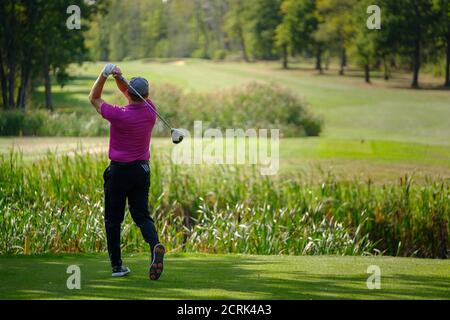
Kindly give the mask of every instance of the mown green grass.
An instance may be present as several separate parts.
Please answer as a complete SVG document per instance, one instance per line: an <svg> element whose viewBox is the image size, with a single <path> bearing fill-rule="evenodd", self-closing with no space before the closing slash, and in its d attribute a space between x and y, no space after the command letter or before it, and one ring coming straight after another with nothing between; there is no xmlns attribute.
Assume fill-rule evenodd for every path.
<svg viewBox="0 0 450 320"><path fill-rule="evenodd" d="M147 274L148 258L145 254L125 255L124 263L131 268L132 272L127 278L111 279L109 265L106 255L69 255L5 256L0 257L0 299L450 299L450 262L441 260L377 257L345 257L331 256L309 257L233 255L179 254L168 254L164 275L159 282L149 282ZM69 290L66 286L67 279L70 275L65 272L70 265L78 265L81 270L81 290ZM368 290L366 282L368 277L367 268L373 264L381 268L381 290Z"/></svg>

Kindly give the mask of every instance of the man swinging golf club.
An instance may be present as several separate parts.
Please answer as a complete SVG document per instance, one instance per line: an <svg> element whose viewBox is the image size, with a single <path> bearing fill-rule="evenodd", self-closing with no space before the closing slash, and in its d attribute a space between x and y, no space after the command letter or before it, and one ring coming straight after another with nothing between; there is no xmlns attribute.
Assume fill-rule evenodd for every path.
<svg viewBox="0 0 450 320"><path fill-rule="evenodd" d="M163 263L165 248L159 241L158 236L153 219L149 216L148 201L148 196L150 184L150 168L149 164L150 154L149 148L153 128L156 122L157 113L155 104L148 98L149 90L149 83L143 78L134 78L128 83L124 80L120 69L112 64L107 64L94 84L89 97L90 101L100 115L110 122L110 137L109 152L110 164L104 173L105 213L105 222L108 251L111 263L113 277L121 277L130 273L130 269L122 265L120 243L120 236L121 224L124 219L126 200L128 199L129 210L134 221L140 229L145 240L150 245L151 253L151 261L149 273L150 280L158 280L163 272ZM114 76L118 87L128 100L128 106L120 107L106 103L102 98L103 87L110 75Z"/></svg>

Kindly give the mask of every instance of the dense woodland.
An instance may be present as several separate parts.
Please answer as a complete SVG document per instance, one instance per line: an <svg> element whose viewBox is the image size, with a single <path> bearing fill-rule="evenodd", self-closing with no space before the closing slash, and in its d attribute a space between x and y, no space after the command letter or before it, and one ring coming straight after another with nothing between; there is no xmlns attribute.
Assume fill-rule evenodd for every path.
<svg viewBox="0 0 450 320"><path fill-rule="evenodd" d="M419 75L424 64L434 65L445 79L445 86L450 86L449 66L450 62L450 0L231 0L107 0L101 1L63 0L1 0L0 5L0 88L2 97L0 102L2 109L25 109L28 97L37 85L44 85L47 109L53 110L51 87L53 81L63 86L69 79L66 69L72 63L80 63L87 60L118 61L147 58L182 58L189 57L218 60L241 60L249 63L260 60L279 60L282 68L289 68L290 61L305 58L313 59L315 67L319 73L328 68L330 61L339 61L339 74L344 75L346 68L350 64L364 70L364 81L370 82L370 71L375 70L383 71L385 79L389 80L391 72L400 69L410 71L412 75L411 87L419 87ZM69 30L65 24L68 18L67 7L74 4L80 6L82 18L82 30ZM367 6L377 4L381 9L381 29L368 30L366 23L371 14L367 12Z"/></svg>

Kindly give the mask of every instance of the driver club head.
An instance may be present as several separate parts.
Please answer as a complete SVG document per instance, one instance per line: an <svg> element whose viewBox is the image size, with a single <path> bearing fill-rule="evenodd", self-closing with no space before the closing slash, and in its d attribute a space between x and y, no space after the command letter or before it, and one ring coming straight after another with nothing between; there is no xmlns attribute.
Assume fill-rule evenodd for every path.
<svg viewBox="0 0 450 320"><path fill-rule="evenodd" d="M184 138L184 135L182 131L178 129L171 129L171 133L172 141L174 144L178 144L182 142Z"/></svg>

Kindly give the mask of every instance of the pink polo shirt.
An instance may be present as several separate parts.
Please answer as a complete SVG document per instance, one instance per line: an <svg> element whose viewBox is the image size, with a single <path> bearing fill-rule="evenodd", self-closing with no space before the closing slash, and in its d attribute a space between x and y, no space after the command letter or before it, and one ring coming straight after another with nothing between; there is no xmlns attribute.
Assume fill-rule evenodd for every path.
<svg viewBox="0 0 450 320"><path fill-rule="evenodd" d="M156 121L156 114L143 102L138 102L122 107L115 106L104 102L101 106L101 115L110 122L110 132L109 155L110 160L120 162L147 161L150 159L150 144L152 131ZM156 110L156 107L150 99L147 100Z"/></svg>

